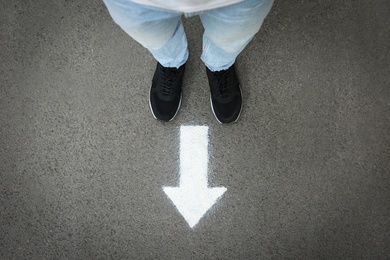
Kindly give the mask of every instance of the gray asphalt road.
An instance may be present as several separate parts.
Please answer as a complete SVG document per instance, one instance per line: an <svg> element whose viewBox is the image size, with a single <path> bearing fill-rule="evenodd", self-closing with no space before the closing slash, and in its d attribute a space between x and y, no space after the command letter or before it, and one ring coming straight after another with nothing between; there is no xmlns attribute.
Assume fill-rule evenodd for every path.
<svg viewBox="0 0 390 260"><path fill-rule="evenodd" d="M237 66L243 89L245 102L241 120L233 125L218 125L211 112L205 69L200 60L202 28L197 16L185 19L191 53L187 68L182 108L174 121L166 124L155 121L151 116L148 105L148 90L155 64L151 55L115 25L101 1L2 1L0 7L0 259L390 259L390 3L384 0L371 1L355 0L277 1L260 32L238 59ZM178 185L180 170L179 133L181 125L204 125L209 127L209 186L225 186L228 190L192 230L164 193L161 187Z"/></svg>

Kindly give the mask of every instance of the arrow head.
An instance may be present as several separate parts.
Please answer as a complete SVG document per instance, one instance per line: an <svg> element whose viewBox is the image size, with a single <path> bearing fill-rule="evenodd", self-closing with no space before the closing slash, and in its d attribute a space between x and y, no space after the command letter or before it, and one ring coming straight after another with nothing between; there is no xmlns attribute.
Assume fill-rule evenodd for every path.
<svg viewBox="0 0 390 260"><path fill-rule="evenodd" d="M196 189L191 189L179 187L164 187L163 190L171 200L188 223L191 228L193 228L207 211L211 208L220 197L224 194L227 189L224 187L204 188Z"/></svg>

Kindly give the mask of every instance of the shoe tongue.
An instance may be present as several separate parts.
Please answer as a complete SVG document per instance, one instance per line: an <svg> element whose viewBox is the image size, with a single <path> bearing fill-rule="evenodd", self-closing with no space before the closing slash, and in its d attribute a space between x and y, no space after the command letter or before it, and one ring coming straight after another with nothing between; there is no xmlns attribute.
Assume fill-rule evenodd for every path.
<svg viewBox="0 0 390 260"><path fill-rule="evenodd" d="M162 67L162 68L164 72L165 73L169 74L173 74L173 75L177 73L178 69L174 67Z"/></svg>
<svg viewBox="0 0 390 260"><path fill-rule="evenodd" d="M229 87L227 82L225 80L224 82L220 82L219 89L220 94L221 98L225 98L229 97Z"/></svg>
<svg viewBox="0 0 390 260"><path fill-rule="evenodd" d="M175 77L174 71L170 68L163 68L164 72L160 74L161 76L161 84L159 94L160 99L172 100L174 95L175 95L173 86L174 82L174 75Z"/></svg>
<svg viewBox="0 0 390 260"><path fill-rule="evenodd" d="M159 99L165 101L169 102L174 100L180 98L180 91L181 93L180 84L180 76L181 70L177 68L173 67L161 67L160 73L159 76L160 79L159 90L157 93Z"/></svg>
<svg viewBox="0 0 390 260"><path fill-rule="evenodd" d="M218 99L220 99L222 101L227 101L227 102L231 100L233 95L231 95L231 89L230 89L228 77L229 77L228 72L228 71L224 70L226 71L221 71L216 73L216 79L218 91Z"/></svg>

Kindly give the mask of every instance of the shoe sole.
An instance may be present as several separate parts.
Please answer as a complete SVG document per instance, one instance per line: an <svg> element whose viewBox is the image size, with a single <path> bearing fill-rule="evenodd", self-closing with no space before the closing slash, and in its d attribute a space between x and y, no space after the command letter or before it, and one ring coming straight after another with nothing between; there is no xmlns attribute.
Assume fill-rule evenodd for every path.
<svg viewBox="0 0 390 260"><path fill-rule="evenodd" d="M239 87L241 95L241 100L242 98L240 110L238 115L236 119L234 119L236 120L229 123L224 123L219 120L216 115L213 107L212 97L210 93L210 103L212 111L214 115L214 116L219 123L222 124L227 124L236 123L240 117L242 111L243 105L243 97L241 87Z"/></svg>
<svg viewBox="0 0 390 260"><path fill-rule="evenodd" d="M149 106L153 117L157 120L164 122L169 122L173 120L176 116L181 106L182 98L182 92L180 95L180 99L178 107L174 115L170 120L166 121L161 120L156 117L153 111L150 99L151 91L152 86L151 88L150 86L149 93Z"/></svg>

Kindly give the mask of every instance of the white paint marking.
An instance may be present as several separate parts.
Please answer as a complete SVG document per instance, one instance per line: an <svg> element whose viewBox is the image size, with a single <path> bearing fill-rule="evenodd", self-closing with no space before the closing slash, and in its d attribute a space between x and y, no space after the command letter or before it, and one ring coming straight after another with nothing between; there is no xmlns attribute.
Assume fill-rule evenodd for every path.
<svg viewBox="0 0 390 260"><path fill-rule="evenodd" d="M180 182L179 187L164 187L163 190L172 201L188 223L191 228L195 226L203 216L215 203L224 193L227 189L224 187L220 187L208 188L208 126L181 126L180 131Z"/></svg>

